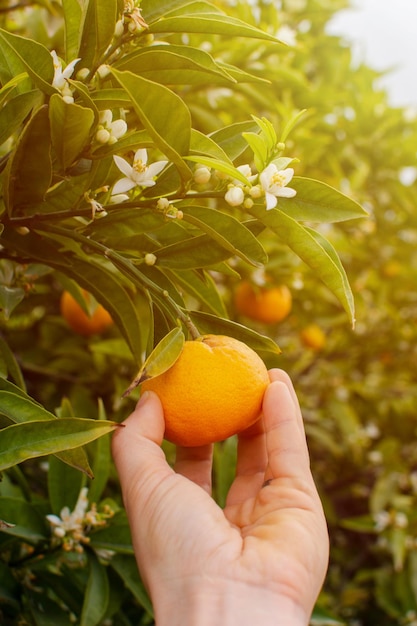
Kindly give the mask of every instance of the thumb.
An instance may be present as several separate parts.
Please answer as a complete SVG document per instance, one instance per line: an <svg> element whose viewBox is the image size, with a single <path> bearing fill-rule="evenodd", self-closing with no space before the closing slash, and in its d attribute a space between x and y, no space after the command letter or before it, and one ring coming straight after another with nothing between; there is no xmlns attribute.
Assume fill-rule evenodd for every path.
<svg viewBox="0 0 417 626"><path fill-rule="evenodd" d="M165 427L163 409L157 394L147 390L141 397L133 412L123 423L121 428L117 429L112 438L112 454L119 476L126 507L127 508L132 497L132 489L138 494L141 484L153 482L152 476L156 478L161 472L171 473L171 469L167 463L161 447Z"/></svg>

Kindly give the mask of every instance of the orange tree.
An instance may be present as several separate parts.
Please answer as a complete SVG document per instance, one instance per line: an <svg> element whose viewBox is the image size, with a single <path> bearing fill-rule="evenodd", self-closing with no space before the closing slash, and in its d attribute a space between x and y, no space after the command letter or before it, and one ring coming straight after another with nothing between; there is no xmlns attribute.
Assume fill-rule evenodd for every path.
<svg viewBox="0 0 417 626"><path fill-rule="evenodd" d="M391 422L392 411L411 411L402 399L413 375L406 363L412 344L413 295L399 308L403 291L411 293L407 260L413 240L413 190L402 185L398 175L411 161L414 124L400 111L389 109L385 95L368 86L377 74L366 67L351 70L349 49L324 31L329 16L347 3L310 0L266 5L150 0L140 2L61 0L2 11L0 37L0 124L2 176L0 291L1 322L0 435L1 500L0 561L1 618L8 624L21 619L41 625L45 610L59 623L99 624L110 618L115 624L150 623L153 610L137 574L128 528L110 458L108 434L130 410L132 400L120 400L133 375L171 337L203 333L226 334L242 340L258 351L268 365L284 365L295 378L303 402L315 469L328 513L334 547L328 583L315 613L315 623L353 619L368 615L370 621L390 624L414 609L411 591L406 598L384 585L395 570L399 587L413 590L406 532L397 533L398 512L407 516L412 504L411 485L392 478L406 474L404 456L411 429L392 429L384 439L375 434ZM249 323L234 312L231 293L242 278L288 284L293 292L293 312L278 328ZM59 313L61 292L68 289L85 309L84 288L108 311L115 323L102 334L88 337L72 333ZM233 469L234 439L215 448L215 495L221 504ZM313 320L325 330L327 344L319 353L301 347L300 330ZM378 410L381 390L394 366L401 373ZM356 335L349 330L355 316L353 295L344 267L348 267L359 306ZM400 272L389 280L395 295L389 308L380 276ZM373 515L388 511L392 518L379 533ZM359 536L362 540L361 561L350 561ZM372 215L361 227L351 219L365 216L363 203ZM279 41L295 33L297 43L287 48ZM170 353L175 357L182 342L173 342ZM397 257L396 232L404 242Z"/></svg>

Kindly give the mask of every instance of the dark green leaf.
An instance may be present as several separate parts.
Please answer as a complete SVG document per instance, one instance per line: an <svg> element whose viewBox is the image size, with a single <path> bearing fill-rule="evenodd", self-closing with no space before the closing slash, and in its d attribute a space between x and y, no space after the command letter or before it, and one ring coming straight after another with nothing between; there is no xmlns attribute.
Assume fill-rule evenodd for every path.
<svg viewBox="0 0 417 626"><path fill-rule="evenodd" d="M190 316L192 320L196 325L202 334L216 334L230 336L235 338L245 343L261 355L273 355L277 356L282 352L273 339L235 322L225 319L220 318L214 315L200 311L191 311Z"/></svg>
<svg viewBox="0 0 417 626"><path fill-rule="evenodd" d="M19 94L9 100L0 110L0 145L2 144L17 131L32 110L41 104L42 96L40 91L35 90Z"/></svg>
<svg viewBox="0 0 417 626"><path fill-rule="evenodd" d="M192 128L191 133L190 154L206 155L223 163L228 163L233 166L232 162L229 158L226 153L213 139Z"/></svg>
<svg viewBox="0 0 417 626"><path fill-rule="evenodd" d="M35 421L13 424L0 431L0 470L6 469L25 460L76 448L84 445L114 430L118 425L112 422L101 423L101 421L79 418L64 418L48 421Z"/></svg>
<svg viewBox="0 0 417 626"><path fill-rule="evenodd" d="M83 107L77 104L65 102L62 97L58 95L53 95L50 100L49 113L51 132L51 140L60 169L65 172L74 162L80 155L82 151L88 144L91 138L92 129L94 122L94 113L91 109Z"/></svg>
<svg viewBox="0 0 417 626"><path fill-rule="evenodd" d="M299 224L296 220L277 209L266 210L262 207L252 207L251 212L274 232L284 244L288 245L316 274L339 300L348 314L353 326L355 320L354 315L354 305L352 293L346 277L346 274L335 252L329 242L324 245L324 239L316 233L313 237L312 231Z"/></svg>
<svg viewBox="0 0 417 626"><path fill-rule="evenodd" d="M56 456L49 456L48 483L48 492L52 513L59 515L62 509L66 506L71 510L74 509L79 496L80 491L84 483L84 477L82 473L74 468L63 462ZM104 441L109 438L103 437Z"/></svg>
<svg viewBox="0 0 417 626"><path fill-rule="evenodd" d="M17 385L16 389L21 389L25 393L26 386L24 378L17 360L14 354L4 338L0 334L0 354L6 366L7 371L7 375L13 379Z"/></svg>
<svg viewBox="0 0 417 626"><path fill-rule="evenodd" d="M189 110L179 96L164 86L128 72L120 72L113 69L112 72L117 80L130 96L132 103L139 118L163 154L176 165L183 178L187 180L191 177L191 173L181 156L188 153L190 144L191 118ZM180 127L182 132L177 132Z"/></svg>
<svg viewBox="0 0 417 626"><path fill-rule="evenodd" d="M95 0L84 4L83 11L81 15L82 35L78 54L76 55L81 57L80 68L85 67L92 69L96 69L103 61L103 55L109 47L114 35L117 16L117 0ZM72 49L75 49L76 35L72 31L71 44ZM76 27L73 20L71 26ZM72 3L72 10L74 6Z"/></svg>
<svg viewBox="0 0 417 626"><path fill-rule="evenodd" d="M192 270L174 271L164 270L172 279L176 283L189 294L196 298L200 302L206 306L213 313L222 317L227 317L227 311L216 284L210 274L204 271Z"/></svg>
<svg viewBox="0 0 417 626"><path fill-rule="evenodd" d="M223 84L229 84L235 82L228 73L217 65L209 54L196 48L170 45L171 46L154 46L142 49L124 57L113 66L117 69L123 71L128 71L165 85L183 84L196 85L205 85L208 81Z"/></svg>
<svg viewBox="0 0 417 626"><path fill-rule="evenodd" d="M170 368L176 362L182 351L185 340L184 334L180 328L176 327L169 332L156 346L144 363L137 375L123 395L123 397L127 396L134 388L144 381L162 374Z"/></svg>
<svg viewBox="0 0 417 626"><path fill-rule="evenodd" d="M233 255L239 256L248 263L258 267L263 266L267 261L267 256L265 251L261 244L253 234L240 222L232 216L214 209L196 206L183 207L184 221L188 221L210 236L216 242L226 249Z"/></svg>
<svg viewBox="0 0 417 626"><path fill-rule="evenodd" d="M0 310L3 314L4 318L7 320L9 319L11 314L16 307L21 303L25 296L25 293L23 289L19 287L8 287L0 284Z"/></svg>
<svg viewBox="0 0 417 626"><path fill-rule="evenodd" d="M17 75L26 72L30 77L38 88L45 93L51 95L56 92L55 88L51 84L54 76L54 72L52 56L46 47L36 41L7 32L6 30L0 29L0 77L2 84L6 83ZM26 86L24 82L17 88L20 90Z"/></svg>
<svg viewBox="0 0 417 626"><path fill-rule="evenodd" d="M184 32L193 33L218 34L230 37L248 37L280 43L275 37L236 18L219 13L205 13L207 12L194 15L178 16L172 16L163 17L150 25L150 32L155 33Z"/></svg>
<svg viewBox="0 0 417 626"><path fill-rule="evenodd" d="M6 206L10 215L20 207L42 201L52 180L52 169L49 120L47 107L43 106L33 116L20 136L14 151L8 161L5 172L6 177L4 198Z"/></svg>
<svg viewBox="0 0 417 626"><path fill-rule="evenodd" d="M93 458L92 467L93 473L95 478L91 483L88 496L91 503L98 503L100 500L107 483L110 473L112 463L110 439L109 437L101 437L96 440ZM99 407L98 416L100 420L104 421L107 419L103 402L99 399Z"/></svg>
<svg viewBox="0 0 417 626"><path fill-rule="evenodd" d="M356 202L330 186L322 182L308 178L294 177L291 182L291 187L297 191L297 195L293 199L278 198L278 207L281 211L295 219L300 221L321 222L338 222L367 216L366 211Z"/></svg>
<svg viewBox="0 0 417 626"><path fill-rule="evenodd" d="M101 564L94 552L88 551L89 574L84 599L80 621L80 626L97 626L101 624L106 612L109 599L109 583L105 566Z"/></svg>
<svg viewBox="0 0 417 626"><path fill-rule="evenodd" d="M258 128L254 121L236 123L216 131L210 135L210 138L216 142L227 155L231 161L235 161L244 151L248 149L248 145L243 136L243 132L255 132Z"/></svg>
<svg viewBox="0 0 417 626"><path fill-rule="evenodd" d="M153 609L148 595L139 575L135 558L119 554L111 560L111 567L116 571L123 581L126 586L132 593L141 606L147 611L149 615L153 616Z"/></svg>
<svg viewBox="0 0 417 626"><path fill-rule="evenodd" d="M36 542L44 539L47 535L48 529L44 519L39 513L34 505L22 499L14 497L2 496L0 499L0 518L12 526L8 528L1 528L2 532L5 532L10 535L28 538L31 537L31 542Z"/></svg>

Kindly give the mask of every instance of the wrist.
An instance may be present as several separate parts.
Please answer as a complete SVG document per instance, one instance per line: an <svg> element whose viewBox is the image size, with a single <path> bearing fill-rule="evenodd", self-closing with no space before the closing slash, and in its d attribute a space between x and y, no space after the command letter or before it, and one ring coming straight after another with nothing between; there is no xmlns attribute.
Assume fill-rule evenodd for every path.
<svg viewBox="0 0 417 626"><path fill-rule="evenodd" d="M289 598L262 587L255 587L242 583L218 581L213 586L207 585L207 581L202 581L197 589L178 589L178 595L169 594L162 596L158 594L154 601L156 626L210 626L220 623L224 626L252 626L258 624L265 626L308 626L310 616L301 605Z"/></svg>

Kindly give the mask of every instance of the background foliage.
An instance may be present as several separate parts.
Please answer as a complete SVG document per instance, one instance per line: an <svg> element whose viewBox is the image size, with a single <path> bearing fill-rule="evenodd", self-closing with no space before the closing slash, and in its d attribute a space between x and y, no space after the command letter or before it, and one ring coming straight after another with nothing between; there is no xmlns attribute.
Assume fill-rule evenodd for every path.
<svg viewBox="0 0 417 626"><path fill-rule="evenodd" d="M326 508L332 548L328 578L313 617L313 624L417 624L417 602L415 402L417 384L413 364L416 360L416 115L389 105L386 94L375 87L377 72L364 65L353 68L349 46L325 31L332 14L349 4L342 0L284 0L275 3L155 1L134 2L49 0L12 9L7 2L0 2L0 141L2 201L0 212L0 465L0 619L6 624L152 624L152 608L137 573L116 476L110 459L108 432L129 413L137 395L123 400L121 395L154 346L173 329L231 334L255 347L269 366L280 365L292 375L303 407L314 473ZM280 324L267 326L242 318L234 308L232 293L242 278L290 286L293 297L292 313ZM82 302L80 288L86 288L111 314L116 324L103 334L84 337L73 333L60 314L60 293L67 288ZM273 161L281 172L291 166L296 174L288 185L298 192L293 198L278 198L277 208L266 212L263 197L251 197L241 166L250 163L254 174ZM167 160L151 186L138 185L121 196L112 194L114 184L123 177L113 156L123 157L131 167L133 154L145 148L149 164ZM215 448L215 496L221 505L233 474L235 442L232 438ZM303 331L313 323L326 334L321 348L306 345ZM224 199L229 186L245 188L245 203L232 206ZM175 451L166 443L169 459Z"/></svg>

